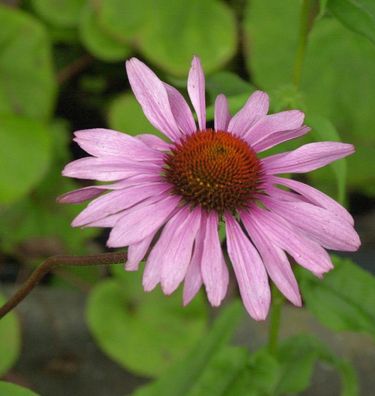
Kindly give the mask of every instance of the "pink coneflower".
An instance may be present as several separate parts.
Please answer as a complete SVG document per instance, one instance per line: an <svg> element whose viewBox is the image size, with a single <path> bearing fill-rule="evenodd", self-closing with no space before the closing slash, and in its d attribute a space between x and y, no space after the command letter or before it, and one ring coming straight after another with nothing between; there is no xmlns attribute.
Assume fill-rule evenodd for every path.
<svg viewBox="0 0 375 396"><path fill-rule="evenodd" d="M302 305L299 289L287 255L291 256L297 263L319 276L333 268L330 258L325 249L356 251L361 243L353 227L353 218L343 207L321 192L303 183L278 176L278 174L309 172L353 153L353 145L336 142L323 142L306 144L295 150L261 159L258 154L278 144L306 134L310 129L303 125L304 113L294 110L268 115L269 99L265 92L255 91L240 111L231 118L226 97L222 94L216 98L214 128L206 127L205 79L199 58L194 57L189 74L187 89L198 120L198 127L189 106L183 97L176 89L160 80L145 64L134 58L125 63L130 84L134 93L150 123L164 134L168 142L148 133L134 137L113 130L93 129L76 132L74 140L91 156L71 162L63 171L64 176L115 183L88 187L67 193L59 198L59 202L76 203L95 198L74 220L72 225L78 227L108 227L112 229L107 244L110 248L128 247L128 259L125 268L130 271L137 270L141 260L146 259L143 280L144 290L151 291L159 282L165 294L171 294L184 281L183 300L187 305L204 284L210 304L217 307L226 296L229 274L219 235L219 222L225 223L227 252L236 277L243 302L250 315L257 320L266 319L270 303L269 277L286 297L297 306Z"/></svg>

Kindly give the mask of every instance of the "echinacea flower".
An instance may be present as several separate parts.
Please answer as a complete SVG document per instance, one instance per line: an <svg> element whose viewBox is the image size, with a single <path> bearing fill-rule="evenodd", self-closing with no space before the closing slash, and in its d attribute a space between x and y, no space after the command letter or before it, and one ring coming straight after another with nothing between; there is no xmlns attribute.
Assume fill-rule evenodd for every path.
<svg viewBox="0 0 375 396"><path fill-rule="evenodd" d="M251 316L257 320L266 319L270 303L269 277L289 301L298 306L302 305L299 289L287 255L319 277L333 268L330 257L325 249L356 251L361 243L353 227L353 218L345 209L327 195L301 182L278 176L287 173L304 173L317 169L355 152L352 145L338 142L322 142L306 144L295 150L260 159L260 153L278 144L305 135L310 129L303 125L304 115L301 111L291 110L268 115L269 99L265 92L255 91L240 111L232 117L229 112L226 96L220 94L215 100L214 128L206 127L205 79L199 58L194 57L189 74L187 89L198 120L197 126L190 108L182 95L173 87L163 82L142 62L134 58L126 62L127 73L132 90L151 124L166 136L166 141L150 134L142 134L134 137L113 130L93 129L75 132L75 140L90 156L68 163L63 172L64 176L114 183L81 188L59 197L59 202L76 203L95 198L74 220L72 225L78 227L111 227L107 245L113 248L128 247L128 258L125 268L130 271L137 270L141 261L146 259L143 280L144 290L151 291L159 282L164 293L171 294L184 281L183 298L184 304L189 303L203 284L212 306L218 306L226 296L229 274L219 235L219 223L225 222L227 252L236 277L243 303Z"/></svg>

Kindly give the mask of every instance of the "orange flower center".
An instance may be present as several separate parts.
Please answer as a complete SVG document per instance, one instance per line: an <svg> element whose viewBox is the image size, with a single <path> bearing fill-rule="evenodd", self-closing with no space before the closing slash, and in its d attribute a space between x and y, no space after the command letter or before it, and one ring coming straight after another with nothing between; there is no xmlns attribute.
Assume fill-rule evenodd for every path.
<svg viewBox="0 0 375 396"><path fill-rule="evenodd" d="M209 129L204 131L199 131L187 137L173 148L166 156L165 163L165 179L174 186L174 193L183 197L184 201L194 206L199 205L208 210L215 210L221 214L226 210L234 210L245 207L252 199L258 190L261 179L261 164L254 151L245 141L226 131L214 131Z"/></svg>

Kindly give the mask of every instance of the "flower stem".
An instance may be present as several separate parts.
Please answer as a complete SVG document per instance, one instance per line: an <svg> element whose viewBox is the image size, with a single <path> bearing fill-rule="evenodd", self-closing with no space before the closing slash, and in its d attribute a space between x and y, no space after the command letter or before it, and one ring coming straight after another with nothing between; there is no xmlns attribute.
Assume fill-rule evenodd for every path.
<svg viewBox="0 0 375 396"><path fill-rule="evenodd" d="M306 49L308 36L309 32L311 29L313 19L312 10L312 0L303 0L300 16L300 24L299 31L298 44L296 52L295 57L293 72L293 83L297 89L299 87L301 82L302 72Z"/></svg>
<svg viewBox="0 0 375 396"><path fill-rule="evenodd" d="M4 317L7 313L17 306L33 289L50 270L59 266L80 266L103 265L117 264L124 263L126 259L126 253L122 252L123 253L104 253L95 255L83 256L66 256L58 255L47 258L40 266L35 269L31 275L20 288L4 305L0 307L0 319Z"/></svg>
<svg viewBox="0 0 375 396"><path fill-rule="evenodd" d="M272 285L272 302L271 307L269 328L268 337L268 349L271 354L275 354L277 352L278 344L278 340L281 320L281 316L282 306L284 301L283 297L274 285Z"/></svg>

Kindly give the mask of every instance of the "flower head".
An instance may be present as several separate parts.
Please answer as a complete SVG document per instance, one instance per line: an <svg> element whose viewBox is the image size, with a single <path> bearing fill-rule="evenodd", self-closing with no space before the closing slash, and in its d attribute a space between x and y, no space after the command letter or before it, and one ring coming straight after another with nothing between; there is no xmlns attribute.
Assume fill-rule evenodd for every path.
<svg viewBox="0 0 375 396"><path fill-rule="evenodd" d="M204 284L210 304L218 306L227 293L229 273L219 236L219 223L225 223L227 252L236 277L243 302L250 315L259 321L267 316L270 303L269 277L292 304L301 305L301 296L287 255L319 277L333 267L326 249L353 251L360 246L359 238L353 227L353 218L343 207L321 192L303 183L279 176L279 174L309 172L353 153L353 145L336 142L310 143L292 151L260 158L259 153L285 141L307 134L309 128L303 125L304 113L294 110L268 115L269 99L265 92L255 91L240 111L231 118L226 97L220 94L216 99L214 129L206 127L205 80L199 59L194 57L188 79L188 92L198 120L198 127L189 106L182 95L174 88L160 80L145 64L134 58L125 63L130 85L146 116L152 125L163 133L167 140L148 134L133 137L113 130L95 129L76 132L74 140L91 156L71 162L65 168L62 175L113 183L87 187L67 193L59 198L60 202L75 203L95 198L74 220L72 225L82 227L110 227L111 232L107 243L108 247L128 247L128 259L125 268L130 271L137 270L140 262L146 258L143 281L145 291L152 290L159 282L165 294L170 294L184 281L184 303L188 304Z"/></svg>

